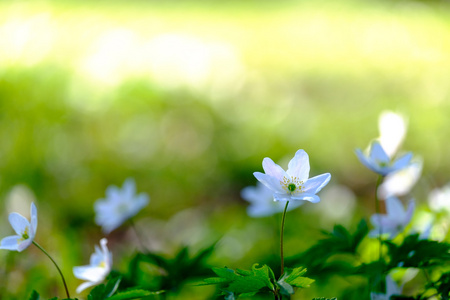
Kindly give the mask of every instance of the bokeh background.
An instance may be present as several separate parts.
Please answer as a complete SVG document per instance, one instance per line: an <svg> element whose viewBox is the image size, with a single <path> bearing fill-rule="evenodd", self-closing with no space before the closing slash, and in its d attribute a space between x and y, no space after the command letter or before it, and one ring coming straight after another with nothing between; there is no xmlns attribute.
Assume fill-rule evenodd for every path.
<svg viewBox="0 0 450 300"><path fill-rule="evenodd" d="M94 246L104 236L94 221L93 203L104 196L108 185L121 186L126 178L135 178L138 192L149 193L151 203L134 218L149 250L170 256L186 245L194 252L216 243L209 263L214 266L247 268L278 255L279 216L254 219L246 215L246 202L240 198L241 188L257 184L252 172L262 171L262 158L270 157L284 167L299 148L310 154L311 176L330 171L333 180L321 193L322 203L305 205L287 214L285 256L297 255L323 237L321 230L331 230L334 224L340 223L351 228L374 212L373 195L376 176L361 165L354 154L354 148L366 148L378 134L378 117L385 109L401 113L408 119L407 135L402 148L421 156L424 162L423 175L413 192L421 209L426 211L428 192L447 183L450 169L450 5L444 1L360 1L344 0L302 1L1 1L0 6L0 231L2 238L13 233L6 216L14 210L27 216L31 200L38 204L39 224L36 240L59 261L72 292L81 281L72 276L72 267L87 264ZM24 299L36 288L44 298L63 294L58 275L48 260L34 246L21 253L0 251L0 299ZM132 230L126 225L107 236L114 255L114 269L125 269L129 258L140 247ZM299 293L296 299L320 296L335 296L356 283L336 277ZM186 286L175 299L211 299L214 288Z"/></svg>

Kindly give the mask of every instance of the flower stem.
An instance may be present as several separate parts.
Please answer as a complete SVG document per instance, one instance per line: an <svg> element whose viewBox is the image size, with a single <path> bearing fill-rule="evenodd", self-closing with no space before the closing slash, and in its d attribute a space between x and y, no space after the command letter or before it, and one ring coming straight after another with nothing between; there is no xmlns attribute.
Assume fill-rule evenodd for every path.
<svg viewBox="0 0 450 300"><path fill-rule="evenodd" d="M56 262L54 260L37 242L33 241L33 244L43 252L53 263L57 269L61 277L65 288L66 294L68 299L70 299L70 295L68 290L66 282L62 273Z"/></svg>
<svg viewBox="0 0 450 300"><path fill-rule="evenodd" d="M281 266L281 272L280 276L282 276L284 272L284 251L283 244L284 230L285 218L289 202L290 201L287 201L283 212L281 225L280 242L280 248Z"/></svg>

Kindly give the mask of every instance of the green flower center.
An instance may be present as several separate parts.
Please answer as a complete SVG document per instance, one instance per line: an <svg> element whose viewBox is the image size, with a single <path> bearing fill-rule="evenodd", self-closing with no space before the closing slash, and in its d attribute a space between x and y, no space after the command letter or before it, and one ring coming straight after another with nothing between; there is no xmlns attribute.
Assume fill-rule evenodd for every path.
<svg viewBox="0 0 450 300"><path fill-rule="evenodd" d="M282 181L280 181L280 183L283 189L289 194L303 193L304 191L303 192L304 185L303 187L304 182L300 180L296 177L292 177L290 178L284 177Z"/></svg>
<svg viewBox="0 0 450 300"><path fill-rule="evenodd" d="M22 241L29 239L28 228L29 227L26 227L22 235L21 240Z"/></svg>
<svg viewBox="0 0 450 300"><path fill-rule="evenodd" d="M296 187L297 186L293 183L290 183L287 187L290 192L291 192L295 191Z"/></svg>
<svg viewBox="0 0 450 300"><path fill-rule="evenodd" d="M117 208L117 212L121 213L125 213L128 212L128 205L124 203L120 204Z"/></svg>

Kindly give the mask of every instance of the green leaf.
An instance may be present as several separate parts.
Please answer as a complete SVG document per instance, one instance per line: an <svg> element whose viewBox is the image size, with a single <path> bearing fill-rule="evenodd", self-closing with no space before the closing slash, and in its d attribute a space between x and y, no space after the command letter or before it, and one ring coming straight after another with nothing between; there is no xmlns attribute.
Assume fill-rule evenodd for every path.
<svg viewBox="0 0 450 300"><path fill-rule="evenodd" d="M273 271L266 265L259 267L258 264L254 264L251 270L234 270L227 268L213 268L213 271L218 277L209 278L205 279L203 284L221 284L224 295L230 299L236 298L240 295L250 296L255 294L263 289L274 291L275 289L275 279Z"/></svg>
<svg viewBox="0 0 450 300"><path fill-rule="evenodd" d="M303 277L302 275L306 274L307 269L302 267L296 267L298 268L291 269L287 269L286 273L287 277L283 280L287 283L293 286L300 288L306 288L310 286L314 281L314 280L307 277Z"/></svg>
<svg viewBox="0 0 450 300"><path fill-rule="evenodd" d="M311 300L337 300L337 298L327 298L324 297L320 298L314 298Z"/></svg>
<svg viewBox="0 0 450 300"><path fill-rule="evenodd" d="M139 289L133 289L122 292L120 292L113 296L108 298L108 300L125 300L136 299L148 296L162 294L160 293L164 293L164 291L150 291Z"/></svg>
<svg viewBox="0 0 450 300"><path fill-rule="evenodd" d="M104 294L103 294L105 298L110 297L115 293L121 281L121 276L110 279L105 286Z"/></svg>
<svg viewBox="0 0 450 300"><path fill-rule="evenodd" d="M28 300L39 300L40 298L40 296L37 291L33 290L31 294L31 295Z"/></svg>

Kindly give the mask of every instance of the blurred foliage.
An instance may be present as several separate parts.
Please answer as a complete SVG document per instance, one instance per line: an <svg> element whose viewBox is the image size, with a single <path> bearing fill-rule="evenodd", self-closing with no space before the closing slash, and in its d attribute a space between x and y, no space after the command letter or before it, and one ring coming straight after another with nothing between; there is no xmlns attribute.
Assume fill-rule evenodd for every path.
<svg viewBox="0 0 450 300"><path fill-rule="evenodd" d="M356 228L360 219L373 211L374 176L360 165L353 152L354 147L364 148L378 134L376 125L379 112L388 109L400 112L409 117L408 137L403 148L423 156L425 163L423 177L414 191L418 201L425 206L428 189L447 183L449 170L450 100L450 7L445 1L247 1L243 2L171 1L24 1L0 1L0 191L2 224L0 231L2 237L11 234L6 215L13 211L25 212L30 200L38 203L39 227L36 239L58 260L71 288L79 283L72 275L72 267L86 263L93 247L103 235L94 223L93 201L102 197L107 186L121 184L125 178L135 177L138 191L148 192L152 202L136 218L137 227L147 238L146 245L152 252L174 257L179 249L187 246L195 252L219 240L208 260L209 265L250 268L255 261L266 262L276 271L277 217L254 220L247 217L239 192L244 186L255 184L253 171L261 171L261 161L265 156L281 162L301 148L310 153L312 175L331 172L332 183L346 186L355 192L358 205L344 216L336 217L325 198L315 211L308 204L288 214L286 228L286 253L297 263L309 262L308 271L322 279L328 276L324 269L346 272L354 266L344 256L353 255L367 229L361 222L356 232L337 225L316 247L322 229L331 230L334 224L346 222L349 228ZM0 252L0 299L25 299L35 289L48 298L62 292L58 277L35 249L31 248L22 253ZM108 236L118 272L125 272L138 244L132 231L125 226ZM332 277L302 292L302 298L313 298L326 285L328 294L339 299L355 299L360 291L344 291L350 286L362 286L360 279L349 276L344 280ZM332 244L335 248L324 256L344 255L326 263L307 259L311 252ZM194 287L182 285L177 298L186 300Z"/></svg>

